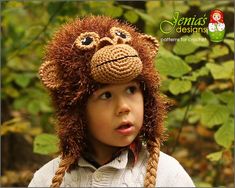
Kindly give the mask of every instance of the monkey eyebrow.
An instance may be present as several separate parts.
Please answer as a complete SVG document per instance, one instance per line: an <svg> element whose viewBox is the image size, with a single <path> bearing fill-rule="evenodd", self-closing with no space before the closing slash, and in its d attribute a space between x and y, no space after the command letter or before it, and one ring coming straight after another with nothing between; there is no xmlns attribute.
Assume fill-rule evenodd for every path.
<svg viewBox="0 0 235 188"><path fill-rule="evenodd" d="M130 55L128 56L124 56L119 58L106 61L98 65L95 66L98 67L108 63L120 60L130 57L138 57L138 55Z"/></svg>

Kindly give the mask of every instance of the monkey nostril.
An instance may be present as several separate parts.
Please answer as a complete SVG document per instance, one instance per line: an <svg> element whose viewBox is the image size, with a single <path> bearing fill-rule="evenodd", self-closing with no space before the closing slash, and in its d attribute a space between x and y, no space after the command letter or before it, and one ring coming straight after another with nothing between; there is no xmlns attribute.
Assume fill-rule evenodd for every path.
<svg viewBox="0 0 235 188"><path fill-rule="evenodd" d="M103 46L113 45L115 42L111 39L107 37L105 37L101 39L98 46L98 49L105 47Z"/></svg>
<svg viewBox="0 0 235 188"><path fill-rule="evenodd" d="M121 38L117 38L117 44L125 44L127 42L124 42Z"/></svg>
<svg viewBox="0 0 235 188"><path fill-rule="evenodd" d="M105 46L111 45L113 44L107 41L103 41L99 43L98 48L99 49L103 48Z"/></svg>

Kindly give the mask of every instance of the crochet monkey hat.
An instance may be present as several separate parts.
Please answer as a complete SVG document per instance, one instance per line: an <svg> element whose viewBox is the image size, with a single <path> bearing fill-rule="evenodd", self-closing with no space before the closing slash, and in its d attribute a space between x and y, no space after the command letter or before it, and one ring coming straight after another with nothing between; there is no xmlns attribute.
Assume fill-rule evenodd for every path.
<svg viewBox="0 0 235 188"><path fill-rule="evenodd" d="M153 187L156 183L156 175L160 149L160 145L164 139L164 132L163 123L166 110L166 99L160 95L159 88L159 75L154 66L154 60L159 48L159 43L154 37L138 32L133 26L105 16L89 16L82 19L76 19L62 26L55 34L52 40L47 46L44 62L41 66L39 72L40 77L43 83L50 92L56 111L58 121L57 132L60 142L61 161L53 179L51 187L59 187L63 179L65 173L76 167L76 164L82 153L86 150L87 144L86 132L87 122L85 113L86 103L89 96L103 84L111 84L124 83L132 80L136 80L140 83L144 98L144 120L142 128L138 136L142 142L146 143L149 152L149 156L144 184L145 187Z"/></svg>

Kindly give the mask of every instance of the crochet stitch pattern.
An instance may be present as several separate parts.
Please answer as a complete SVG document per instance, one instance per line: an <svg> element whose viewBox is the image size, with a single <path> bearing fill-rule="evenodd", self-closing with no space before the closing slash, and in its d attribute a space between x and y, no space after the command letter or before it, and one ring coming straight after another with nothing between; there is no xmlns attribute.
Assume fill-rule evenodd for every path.
<svg viewBox="0 0 235 188"><path fill-rule="evenodd" d="M136 51L128 45L124 44L115 44L117 45L106 46L101 49L94 54L91 61L91 73L94 79L99 82L104 83L120 83L127 82L133 79L142 72L142 63Z"/></svg>
<svg viewBox="0 0 235 188"><path fill-rule="evenodd" d="M168 100L159 92L160 80L159 74L154 65L156 56L159 49L159 43L154 37L138 32L136 28L126 23L104 16L89 16L82 19L76 19L63 25L54 35L51 42L47 45L45 59L39 70L39 75L42 82L50 92L52 100L56 113L58 123L56 128L60 143L61 162L53 180L51 187L59 187L62 183L65 172L69 173L71 169L77 168L77 162L82 154L88 146L87 137L87 124L86 115L84 111L89 96L97 89L104 84L111 84L124 83L133 80L139 82L144 98L144 120L143 125L138 136L141 141L147 144L147 148L149 156L145 180L142 184L146 187L152 187L156 185L156 176L161 142L162 143L165 139L163 123L165 117L168 104Z"/></svg>
<svg viewBox="0 0 235 188"><path fill-rule="evenodd" d="M58 88L60 85L61 84L59 79L56 77L58 76L57 73L53 72L57 70L56 65L55 63L48 61L47 61L43 63L40 68L39 75L41 77L42 81L46 87L53 89Z"/></svg>

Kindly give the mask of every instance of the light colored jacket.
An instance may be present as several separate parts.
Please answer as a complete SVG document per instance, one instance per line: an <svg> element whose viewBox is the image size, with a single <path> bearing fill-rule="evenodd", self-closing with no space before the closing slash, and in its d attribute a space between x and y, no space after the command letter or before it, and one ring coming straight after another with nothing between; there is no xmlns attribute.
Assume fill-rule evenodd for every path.
<svg viewBox="0 0 235 188"><path fill-rule="evenodd" d="M122 153L112 161L104 165L97 169L81 157L78 162L79 169L73 170L69 173L66 173L63 181L61 187L144 187L144 179L146 172L146 168L148 157L148 153L145 147L142 147L140 154L139 154L137 163L133 166L132 162L128 156L128 150L122 151ZM160 157L158 165L157 176L157 187L195 187L191 179L187 173L179 163L176 159L160 151ZM61 158L57 157L46 164L35 173L34 176L29 185L29 187L49 187L59 164L60 159Z"/></svg>

